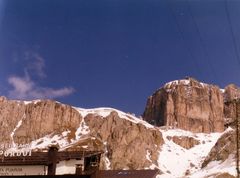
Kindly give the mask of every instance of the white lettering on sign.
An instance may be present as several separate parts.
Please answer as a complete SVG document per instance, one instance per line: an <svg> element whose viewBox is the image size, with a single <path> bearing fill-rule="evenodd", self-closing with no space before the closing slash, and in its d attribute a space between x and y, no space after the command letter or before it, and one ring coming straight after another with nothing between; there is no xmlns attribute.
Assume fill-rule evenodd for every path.
<svg viewBox="0 0 240 178"><path fill-rule="evenodd" d="M1 144L0 147L0 157L13 157L18 156L16 157L23 156L31 156L32 151L31 150L31 146L28 144L24 145L22 144L18 145L14 144L16 145L6 144Z"/></svg>
<svg viewBox="0 0 240 178"><path fill-rule="evenodd" d="M0 176L7 175L44 175L46 172L46 167L43 165L38 165L34 166L30 165L32 166L1 166L0 169Z"/></svg>
<svg viewBox="0 0 240 178"><path fill-rule="evenodd" d="M3 150L12 148L16 148L20 149L25 148L31 148L31 144L17 144L13 143L15 144L0 144L0 149Z"/></svg>
<svg viewBox="0 0 240 178"><path fill-rule="evenodd" d="M3 151L5 150L0 150L0 157L4 156L5 157L12 157L19 156L17 157L22 156L31 156L31 152L32 154L31 150L9 150Z"/></svg>

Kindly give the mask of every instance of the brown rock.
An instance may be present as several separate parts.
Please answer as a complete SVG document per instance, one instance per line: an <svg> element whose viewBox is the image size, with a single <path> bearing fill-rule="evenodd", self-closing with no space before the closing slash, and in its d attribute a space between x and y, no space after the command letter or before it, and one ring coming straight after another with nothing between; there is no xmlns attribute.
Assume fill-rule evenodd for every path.
<svg viewBox="0 0 240 178"><path fill-rule="evenodd" d="M142 169L153 164L157 164L157 161L160 148L163 143L162 133L156 128L148 128L145 124L132 122L129 120L134 120L130 115L126 116L128 118L121 118L117 112L113 110L107 117L103 117L95 113L89 114L83 118L79 112L73 107L50 100L42 100L25 103L22 101L9 100L4 97L0 97L0 122L1 126L0 135L1 133L0 142L3 143L14 143L25 144L48 135L52 136L60 134L65 131L70 131L67 136L69 143L70 143L72 139L76 139L76 131L79 127L84 118L84 120L89 129L89 133L81 137L81 139L73 143L69 149L73 149L78 148L82 149L87 148L90 150L104 150L107 157L111 162L110 169ZM101 168L106 168L106 165L102 159ZM145 157L148 153L150 160ZM44 141L40 140L39 144Z"/></svg>
<svg viewBox="0 0 240 178"><path fill-rule="evenodd" d="M14 129L18 123L22 118L25 112L25 106L23 102L17 102L12 100L8 100L4 97L0 97L0 127L1 125L0 133L1 137L0 138L0 142L3 143L11 143L12 141L11 134Z"/></svg>
<svg viewBox="0 0 240 178"><path fill-rule="evenodd" d="M151 123L155 123L156 125L160 126L164 125L191 131L196 132L220 132L224 130L223 109L223 97L219 87L212 85L204 84L197 81L191 78L188 78L184 80L179 80L172 82L168 83L162 88L157 91L151 96L149 97L143 116L145 120Z"/></svg>
<svg viewBox="0 0 240 178"><path fill-rule="evenodd" d="M175 136L167 138L173 141L173 142L186 149L190 149L195 146L199 144L200 144L200 142L192 137L182 136Z"/></svg>
<svg viewBox="0 0 240 178"><path fill-rule="evenodd" d="M236 126L237 110L237 108L240 108L240 102L236 102L235 100L230 100L232 101L228 101L224 103L224 122L226 129L229 125L230 126L233 128L237 127Z"/></svg>
<svg viewBox="0 0 240 178"><path fill-rule="evenodd" d="M81 119L81 115L74 109L70 105L65 105L49 100L41 100L43 101L28 104L24 106L24 112L22 116L22 123L20 127L16 130L14 135L14 139L16 143L27 143L33 140L35 140L49 134L59 134L65 131L69 130L75 133L80 124Z"/></svg>
<svg viewBox="0 0 240 178"><path fill-rule="evenodd" d="M240 88L234 84L229 84L229 85L225 87L224 94L224 100L227 101L231 101L235 99L240 98Z"/></svg>
<svg viewBox="0 0 240 178"><path fill-rule="evenodd" d="M236 178L236 177L228 173L221 173L217 174L215 178Z"/></svg>
<svg viewBox="0 0 240 178"><path fill-rule="evenodd" d="M4 97L0 97L0 122L1 128L0 133L3 137L0 137L0 143L12 143L13 141L20 144L28 143L33 140L35 140L49 134L57 134L67 130L74 131L78 128L81 120L81 115L74 109L70 106L61 104L50 100L46 100L31 102L27 104L22 101L8 100ZM12 133L13 138L10 137ZM19 124L19 127L16 126Z"/></svg>
<svg viewBox="0 0 240 178"><path fill-rule="evenodd" d="M236 142L236 130L231 130L222 135L218 140L215 145L211 150L207 157L205 159L202 165L202 168L206 166L207 166L208 163L212 161L222 161L222 162L226 160L231 154L236 155L236 149L237 151Z"/></svg>
<svg viewBox="0 0 240 178"><path fill-rule="evenodd" d="M240 88L233 84L231 84L226 87L225 86L224 99L225 100L224 107L224 113L225 127L232 126L230 127L235 127L236 123L237 114L237 110L238 106L240 109L240 104L239 100L238 102L236 101L240 99Z"/></svg>
<svg viewBox="0 0 240 178"><path fill-rule="evenodd" d="M87 115L85 119L86 124L90 127L91 134L99 139L104 143L107 143L106 147L108 151L107 156L111 161L111 169L140 169L149 166L153 163L157 164L158 154L159 147L163 144L163 140L161 132L155 128L150 129L145 126L141 124L136 124L128 120L120 118L117 112L113 111L110 115L105 118L100 118L96 117L92 114ZM152 163L146 159L147 152L150 152ZM104 166L103 162L101 168L104 169L105 165Z"/></svg>

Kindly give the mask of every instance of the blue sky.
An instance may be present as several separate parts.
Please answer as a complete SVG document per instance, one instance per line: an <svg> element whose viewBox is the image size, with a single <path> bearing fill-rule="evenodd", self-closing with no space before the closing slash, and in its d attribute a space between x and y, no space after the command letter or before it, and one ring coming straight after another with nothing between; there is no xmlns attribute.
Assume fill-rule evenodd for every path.
<svg viewBox="0 0 240 178"><path fill-rule="evenodd" d="M240 1L230 0L218 0L214 1L204 0L106 0L99 1L93 0L36 0L32 1L26 0L0 0L0 94L13 99L22 99L51 98L72 105L86 108L99 107L112 107L139 115L143 112L148 97L165 83L169 81L190 76L207 83L212 83L223 87L230 83L240 84L240 62L236 55L231 31L232 27L238 53L240 48ZM230 22L227 17L226 8L228 9Z"/></svg>

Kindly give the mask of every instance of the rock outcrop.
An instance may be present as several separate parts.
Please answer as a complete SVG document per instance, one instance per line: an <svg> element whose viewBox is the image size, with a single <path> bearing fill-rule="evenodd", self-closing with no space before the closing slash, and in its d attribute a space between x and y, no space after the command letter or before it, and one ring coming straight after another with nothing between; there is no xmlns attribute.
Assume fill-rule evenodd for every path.
<svg viewBox="0 0 240 178"><path fill-rule="evenodd" d="M35 101L28 103L21 101L8 100L2 96L0 99L0 120L1 128L0 133L3 137L0 137L0 142L3 143L12 143L10 142L25 144L49 134L58 134L68 130L75 132L79 126L81 119L81 115L74 109L70 106L61 104L57 102L49 100Z"/></svg>
<svg viewBox="0 0 240 178"><path fill-rule="evenodd" d="M240 101L235 99L240 99L240 91L238 87L234 85L229 85L223 91L216 86L203 83L191 78L183 80L179 80L168 83L161 88L149 97L143 116L145 120L158 126L166 126L159 128L147 123L143 120L131 115L112 108L106 108L84 109L74 107L50 100L20 101L14 100L10 100L4 97L0 97L0 135L0 144L9 144L16 147L19 144L29 144L33 150L44 150L50 144L54 144L59 146L61 150L101 150L103 153L100 164L100 169L159 169L161 174L165 176L179 177L190 176L205 170L206 176L225 177L236 174L228 171L233 169L236 158L236 131L237 115L240 116ZM224 171L212 170L212 163L220 163ZM223 132L224 133L210 133L213 132ZM232 163L229 165L225 163Z"/></svg>
<svg viewBox="0 0 240 178"><path fill-rule="evenodd" d="M172 137L168 137L169 140L171 140L178 145L186 149L190 149L194 147L196 145L200 144L200 142L192 137L182 136L174 136Z"/></svg>
<svg viewBox="0 0 240 178"><path fill-rule="evenodd" d="M141 168L148 167L153 164L157 164L158 155L158 151L160 147L163 143L162 134L157 129L153 128L149 128L139 123L137 124L125 119L120 118L117 112L113 111L105 118L99 118L91 114L87 115L85 118L86 125L88 125L91 131L91 135L95 136L103 142L106 143L107 153L107 158L111 160L110 168L115 169L137 169ZM148 151L150 153L151 161L147 160L145 156L138 156L141 155L146 155Z"/></svg>
<svg viewBox="0 0 240 178"><path fill-rule="evenodd" d="M234 84L229 84L229 85L225 87L224 92L224 99L227 103L227 101L232 101L232 100L240 98L240 88Z"/></svg>
<svg viewBox="0 0 240 178"><path fill-rule="evenodd" d="M236 177L228 173L220 173L214 176L216 178L236 178ZM212 177L212 176L211 175L211 177Z"/></svg>
<svg viewBox="0 0 240 178"><path fill-rule="evenodd" d="M209 163L212 161L218 161L222 162L226 160L230 155L234 155L236 156L237 145L236 138L236 130L229 130L220 137L213 148L212 148L210 152L202 164L202 168L206 167L208 163Z"/></svg>
<svg viewBox="0 0 240 178"><path fill-rule="evenodd" d="M146 107L143 116L145 120L151 123L155 123L158 127L164 125L182 129L194 132L203 132L207 133L212 132L222 132L224 129L224 117L223 113L224 107L224 102L222 93L219 87L198 82L196 79L188 78L184 80L177 80L166 84L152 95L148 99Z"/></svg>
<svg viewBox="0 0 240 178"><path fill-rule="evenodd" d="M116 169L142 169L157 163L158 155L158 151L163 143L162 135L160 131L149 124L143 121L125 113L120 113L120 111L112 109L101 109L96 111L92 110L88 111L79 109L50 100L41 100L29 102L10 100L4 97L0 97L0 122L1 126L0 133L2 136L0 139L1 144L33 144L37 149L44 148L44 145L39 147L47 138L51 144L57 144L59 139L63 144L75 147L81 146L83 148L87 148L91 150L101 150L105 152L101 164L101 168ZM146 156L139 157L139 155L145 155L148 154L151 159L146 159Z"/></svg>
<svg viewBox="0 0 240 178"><path fill-rule="evenodd" d="M225 86L224 95L224 113L225 127L228 128L226 127L230 126L234 128L236 126L237 110L238 106L240 109L240 102L238 101L236 101L240 99L240 88L233 84L231 84L226 87Z"/></svg>

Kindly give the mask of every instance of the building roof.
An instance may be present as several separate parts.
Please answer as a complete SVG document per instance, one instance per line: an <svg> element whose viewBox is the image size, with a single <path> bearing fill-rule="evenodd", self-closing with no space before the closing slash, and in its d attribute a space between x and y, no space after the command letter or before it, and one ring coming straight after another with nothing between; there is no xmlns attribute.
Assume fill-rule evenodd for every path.
<svg viewBox="0 0 240 178"><path fill-rule="evenodd" d="M99 170L97 174L97 178L156 178L156 177L159 173L159 171L157 170Z"/></svg>
<svg viewBox="0 0 240 178"><path fill-rule="evenodd" d="M33 152L32 151L31 156L19 156L9 157L11 156L5 157L0 157L0 166L13 165L48 165L49 163L49 157L48 152ZM63 151L57 153L56 160L57 162L65 160L74 159L80 159L97 155L100 155L101 153L102 152L94 151Z"/></svg>

